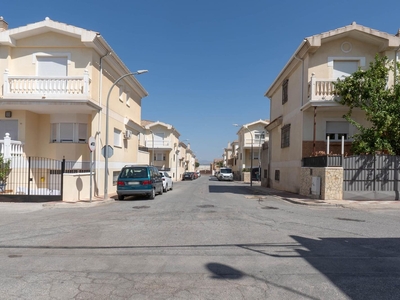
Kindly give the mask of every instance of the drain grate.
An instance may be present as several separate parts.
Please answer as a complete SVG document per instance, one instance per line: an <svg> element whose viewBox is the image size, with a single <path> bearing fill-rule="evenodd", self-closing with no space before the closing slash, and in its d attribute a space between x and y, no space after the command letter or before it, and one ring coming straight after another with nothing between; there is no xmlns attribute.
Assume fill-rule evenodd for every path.
<svg viewBox="0 0 400 300"><path fill-rule="evenodd" d="M150 206L134 206L133 209L143 209L150 208Z"/></svg>
<svg viewBox="0 0 400 300"><path fill-rule="evenodd" d="M8 255L9 258L17 258L22 257L22 255Z"/></svg>
<svg viewBox="0 0 400 300"><path fill-rule="evenodd" d="M279 209L276 207L268 206L265 206L261 207L261 209Z"/></svg>
<svg viewBox="0 0 400 300"><path fill-rule="evenodd" d="M213 205L199 205L196 207L203 208L211 208L216 206Z"/></svg>

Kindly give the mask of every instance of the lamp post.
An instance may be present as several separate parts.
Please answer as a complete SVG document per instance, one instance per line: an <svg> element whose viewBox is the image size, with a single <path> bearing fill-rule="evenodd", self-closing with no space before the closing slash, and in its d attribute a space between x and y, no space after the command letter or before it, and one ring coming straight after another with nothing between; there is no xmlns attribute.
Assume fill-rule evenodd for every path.
<svg viewBox="0 0 400 300"><path fill-rule="evenodd" d="M261 177L261 137L264 136L265 136L265 132L263 130L259 137L259 152L258 156L259 170L258 180L260 183Z"/></svg>
<svg viewBox="0 0 400 300"><path fill-rule="evenodd" d="M246 129L247 129L251 136L251 149L250 166L250 186L252 186L252 177L253 161L253 135L252 133L247 126L248 125L243 125L242 127ZM237 127L240 125L236 124L232 124Z"/></svg>
<svg viewBox="0 0 400 300"><path fill-rule="evenodd" d="M113 84L110 88L110 89L107 96L106 107L106 126L105 131L106 129L105 138L105 146L104 150L105 162L105 166L104 173L105 171L104 182L104 199L107 200L108 198L108 154L109 142L108 138L109 132L109 100L111 92L114 86L118 84L119 81L128 76L140 75L141 74L146 73L149 71L147 70L138 70L138 71L131 73L125 74L118 78Z"/></svg>
<svg viewBox="0 0 400 300"><path fill-rule="evenodd" d="M154 149L154 134L152 130L150 130L150 131L152 135L152 152L151 161L151 165L154 165L154 154L155 156Z"/></svg>

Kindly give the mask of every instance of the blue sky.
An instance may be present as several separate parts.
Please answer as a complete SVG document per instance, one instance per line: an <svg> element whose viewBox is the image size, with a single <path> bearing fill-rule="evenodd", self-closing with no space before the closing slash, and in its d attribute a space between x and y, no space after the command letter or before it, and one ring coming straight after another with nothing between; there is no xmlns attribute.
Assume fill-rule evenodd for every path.
<svg viewBox="0 0 400 300"><path fill-rule="evenodd" d="M141 75L137 78L150 95L142 100L142 119L161 121L173 125L181 134L181 140L188 140L200 163L222 157L224 147L236 138L237 128L232 125L249 123L259 119L269 119L269 99L263 95L303 39L305 37L348 25L353 21L365 26L393 34L400 28L399 2L393 0L378 2L369 0L333 1L310 0L300 1L235 0L124 0L116 1L72 0L68 1L46 0L14 0L1 3L0 13L12 28L40 21L47 17L53 20L100 32L130 70L148 69L149 73Z"/></svg>

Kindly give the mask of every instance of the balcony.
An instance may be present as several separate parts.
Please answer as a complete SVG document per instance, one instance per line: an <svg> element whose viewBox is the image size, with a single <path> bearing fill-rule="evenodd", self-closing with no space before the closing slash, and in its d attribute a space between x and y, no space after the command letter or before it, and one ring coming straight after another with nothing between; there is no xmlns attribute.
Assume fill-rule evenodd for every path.
<svg viewBox="0 0 400 300"><path fill-rule="evenodd" d="M89 97L89 87L90 81L88 72L86 69L83 76L46 77L38 76L10 76L7 69L4 74L4 83L3 94L4 98L27 99L85 99Z"/></svg>
<svg viewBox="0 0 400 300"><path fill-rule="evenodd" d="M145 142L145 147L152 149L153 147L154 146L154 149L167 149L172 150L172 142L169 140L154 140L154 145L153 144L153 140L151 139L146 139Z"/></svg>
<svg viewBox="0 0 400 300"><path fill-rule="evenodd" d="M331 79L327 79L317 78L313 76L312 76L311 80L308 84L308 100L311 101L334 101L337 96L334 92L334 87L333 83L337 80Z"/></svg>
<svg viewBox="0 0 400 300"><path fill-rule="evenodd" d="M262 138L261 141L258 139L253 139L249 138L251 139L245 139L244 144L244 148L251 148L252 144L253 145L253 149L257 148L257 150L259 146L262 146L265 141L266 140Z"/></svg>

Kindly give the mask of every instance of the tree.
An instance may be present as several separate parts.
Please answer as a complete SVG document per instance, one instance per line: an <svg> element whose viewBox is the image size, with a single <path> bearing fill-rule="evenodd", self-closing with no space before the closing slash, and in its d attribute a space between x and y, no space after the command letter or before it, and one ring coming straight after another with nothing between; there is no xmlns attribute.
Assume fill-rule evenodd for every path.
<svg viewBox="0 0 400 300"><path fill-rule="evenodd" d="M394 64L390 62L387 58L376 55L375 61L370 63L369 69L364 71L360 69L344 79L338 79L334 84L338 102L349 107L348 113L343 116L347 121L355 126L359 132L353 136L352 151L356 154L371 154L379 152L400 155L400 87L398 82L399 76L396 74L395 82L393 86L388 86L389 73L394 71ZM351 117L355 108L358 108L365 112L366 118L369 122L371 126L365 127ZM400 65L398 63L397 71Z"/></svg>
<svg viewBox="0 0 400 300"><path fill-rule="evenodd" d="M197 168L201 165L200 164L199 162L195 162L195 168Z"/></svg>
<svg viewBox="0 0 400 300"><path fill-rule="evenodd" d="M4 191L7 179L8 176L11 170L10 165L10 160L5 161L2 154L0 152L0 191Z"/></svg>

